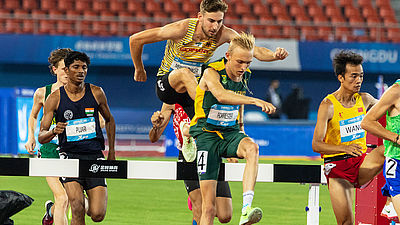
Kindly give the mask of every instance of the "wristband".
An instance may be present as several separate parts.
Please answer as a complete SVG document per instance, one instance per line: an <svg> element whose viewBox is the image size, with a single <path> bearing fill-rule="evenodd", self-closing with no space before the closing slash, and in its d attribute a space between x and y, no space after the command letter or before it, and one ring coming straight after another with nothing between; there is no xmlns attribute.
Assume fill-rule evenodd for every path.
<svg viewBox="0 0 400 225"><path fill-rule="evenodd" d="M56 129L54 128L53 127L52 132L53 135L57 135L54 130Z"/></svg>

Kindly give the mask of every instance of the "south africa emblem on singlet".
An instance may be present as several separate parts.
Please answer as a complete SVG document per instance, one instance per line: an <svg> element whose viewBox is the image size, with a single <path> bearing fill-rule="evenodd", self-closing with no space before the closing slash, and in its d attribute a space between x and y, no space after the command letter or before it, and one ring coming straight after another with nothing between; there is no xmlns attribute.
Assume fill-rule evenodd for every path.
<svg viewBox="0 0 400 225"><path fill-rule="evenodd" d="M66 110L64 113L64 118L67 120L71 120L73 117L73 112L70 110Z"/></svg>

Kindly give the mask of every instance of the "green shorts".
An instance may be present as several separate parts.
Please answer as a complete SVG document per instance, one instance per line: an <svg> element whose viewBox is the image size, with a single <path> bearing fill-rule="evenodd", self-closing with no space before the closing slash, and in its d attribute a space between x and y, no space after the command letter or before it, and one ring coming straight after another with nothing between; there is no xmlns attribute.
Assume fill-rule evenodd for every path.
<svg viewBox="0 0 400 225"><path fill-rule="evenodd" d="M46 143L41 146L39 150L39 158L60 158L59 155L58 145L51 143Z"/></svg>
<svg viewBox="0 0 400 225"><path fill-rule="evenodd" d="M196 137L197 155L197 163L199 178L201 180L218 180L218 176L221 162L222 162L222 157L228 158L233 157L237 157L237 151L240 141L248 136L242 132L238 131L232 131L230 132L222 133L223 139L215 132L205 132L201 134Z"/></svg>

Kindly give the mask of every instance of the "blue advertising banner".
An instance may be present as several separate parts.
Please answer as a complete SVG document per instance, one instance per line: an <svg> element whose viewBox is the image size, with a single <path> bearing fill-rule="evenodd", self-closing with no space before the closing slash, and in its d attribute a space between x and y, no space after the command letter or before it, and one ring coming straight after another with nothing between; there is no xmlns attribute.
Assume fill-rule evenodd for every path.
<svg viewBox="0 0 400 225"><path fill-rule="evenodd" d="M310 42L299 42L299 53L302 71L333 71L332 66L332 60L336 53L342 50L351 50L363 56L364 60L363 66L366 73L394 73L398 74L400 70L400 60L399 56L400 50L400 44L380 43L346 43Z"/></svg>
<svg viewBox="0 0 400 225"><path fill-rule="evenodd" d="M295 124L293 125L245 125L245 132L250 137L259 145L259 152L260 156L298 156L317 157L321 155L312 151L312 140L314 129L314 125L303 125ZM177 139L172 128L172 124L169 124L164 132L166 137L166 156L178 156L178 149L176 148L178 140Z"/></svg>
<svg viewBox="0 0 400 225"><path fill-rule="evenodd" d="M28 154L27 150L25 149L25 145L28 140L28 122L31 111L32 111L34 90L32 89L20 89L15 89L16 95L16 103L17 119L15 124L17 124L17 144L18 154ZM38 119L37 126L35 130L35 135L36 143L39 148L40 144L37 143L37 138L39 130L40 123ZM37 118L41 118L40 114Z"/></svg>
<svg viewBox="0 0 400 225"><path fill-rule="evenodd" d="M2 34L0 37L0 48L1 52L7 52L7 54L0 54L0 62L5 63L19 63L42 64L47 64L47 59L51 51L58 48L69 48L87 53L90 58L93 65L106 65L133 66L131 58L128 37L94 37L72 36L59 36L37 35L26 35ZM147 66L159 66L164 53L165 41L146 45L145 44L142 56L144 64Z"/></svg>

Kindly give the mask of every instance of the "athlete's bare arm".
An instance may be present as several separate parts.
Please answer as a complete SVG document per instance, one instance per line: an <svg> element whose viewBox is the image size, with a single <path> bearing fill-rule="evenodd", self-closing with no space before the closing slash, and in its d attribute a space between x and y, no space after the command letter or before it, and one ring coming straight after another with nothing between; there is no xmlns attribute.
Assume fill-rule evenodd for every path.
<svg viewBox="0 0 400 225"><path fill-rule="evenodd" d="M244 132L244 105L242 104L239 109L239 118L238 122L240 130Z"/></svg>
<svg viewBox="0 0 400 225"><path fill-rule="evenodd" d="M49 130L52 121L54 116L54 113L57 109L59 105L60 97L60 91L58 90L50 94L45 102L43 110L43 115L42 120L40 126L40 131L38 137L38 141L42 144L50 142L57 134L61 134L64 130L67 125L67 123L63 122L59 122L55 125L57 126L51 130Z"/></svg>
<svg viewBox="0 0 400 225"><path fill-rule="evenodd" d="M262 61L267 62L285 59L289 54L286 49L278 47L275 51L262 47L255 46L254 51L254 57L259 60ZM235 37L239 35L236 31L230 28L223 25L221 28L222 32L220 41L219 42L218 46L224 44L224 43L228 43Z"/></svg>
<svg viewBox="0 0 400 225"><path fill-rule="evenodd" d="M263 112L269 113L270 114L275 112L276 108L272 104L267 102L260 99L250 97L243 95L237 94L231 91L225 89L220 82L220 76L215 70L211 68L207 68L204 72L203 76L199 84L201 89L206 91L210 91L220 103L224 104L237 105L255 105L261 108Z"/></svg>
<svg viewBox="0 0 400 225"><path fill-rule="evenodd" d="M374 98L371 94L364 92L359 94L361 95L363 101L364 107L365 107L367 111L373 107L378 101L378 100Z"/></svg>
<svg viewBox="0 0 400 225"><path fill-rule="evenodd" d="M384 128L378 121L388 110L390 116L397 116L400 112L400 85L395 84L386 91L378 102L378 103L373 106L366 115L361 123L361 127L368 132L380 138L394 142L397 140L397 144L399 144L400 140L398 140L398 134L392 132Z"/></svg>
<svg viewBox="0 0 400 225"><path fill-rule="evenodd" d="M105 121L105 125L107 136L108 141L109 149L107 160L115 160L115 122L108 105L106 96L102 88L94 85L91 85L91 89L94 96L99 106L98 110Z"/></svg>
<svg viewBox="0 0 400 225"><path fill-rule="evenodd" d="M152 143L153 143L159 140L159 139L166 127L174 110L174 105L167 104L163 103L161 110L162 111L157 111L152 114L151 121L153 126L149 132L149 138Z"/></svg>
<svg viewBox="0 0 400 225"><path fill-rule="evenodd" d="M26 144L25 145L26 150L31 154L35 154L36 141L34 135L35 130L37 123L38 115L40 111L44 104L45 92L45 87L41 87L36 90L34 94L33 100L33 104L31 112L28 121L28 140Z"/></svg>
<svg viewBox="0 0 400 225"><path fill-rule="evenodd" d="M328 123L333 117L334 109L332 102L328 99L324 99L321 103L319 107L316 126L315 127L312 143L312 147L315 152L323 154L329 154L346 153L355 156L362 156L362 147L358 145L354 144L348 145L336 145L328 144L323 141L326 135Z"/></svg>
<svg viewBox="0 0 400 225"><path fill-rule="evenodd" d="M187 31L188 27L189 19L186 19L171 23L164 26L150 29L134 34L130 36L129 41L131 55L135 69L134 80L141 82L145 82L147 78L142 59L143 46L146 44L168 40L178 41L184 37Z"/></svg>

